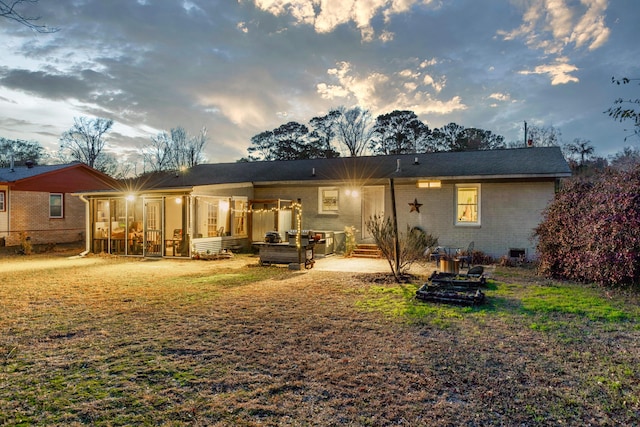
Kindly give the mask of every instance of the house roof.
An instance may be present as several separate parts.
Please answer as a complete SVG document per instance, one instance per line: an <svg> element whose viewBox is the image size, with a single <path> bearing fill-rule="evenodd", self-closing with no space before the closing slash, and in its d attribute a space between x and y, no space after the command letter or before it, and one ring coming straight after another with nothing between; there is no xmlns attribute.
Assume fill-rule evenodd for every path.
<svg viewBox="0 0 640 427"><path fill-rule="evenodd" d="M27 166L16 166L12 168L0 168L0 183L20 191L59 192L74 192L104 189L116 189L118 183L115 179L81 162L73 162L68 164Z"/></svg>
<svg viewBox="0 0 640 427"><path fill-rule="evenodd" d="M418 179L504 179L527 178L555 178L571 176L571 171L558 146L458 152L447 152L358 157L342 157L330 159L316 159L208 164L201 164L182 172L168 172L148 174L126 185L140 189L178 188L205 185L242 183L265 184L301 182L378 180L392 178L413 180Z"/></svg>
<svg viewBox="0 0 640 427"><path fill-rule="evenodd" d="M68 164L48 165L35 165L31 167L23 166L16 166L13 168L0 168L0 183L10 183L48 173L62 169L68 168L81 163L77 162Z"/></svg>

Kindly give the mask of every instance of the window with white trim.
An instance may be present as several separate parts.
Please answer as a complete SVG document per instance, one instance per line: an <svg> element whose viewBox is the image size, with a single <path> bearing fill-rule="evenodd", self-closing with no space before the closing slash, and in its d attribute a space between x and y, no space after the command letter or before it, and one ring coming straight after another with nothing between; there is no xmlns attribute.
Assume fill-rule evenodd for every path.
<svg viewBox="0 0 640 427"><path fill-rule="evenodd" d="M480 184L456 184L455 224L463 226L466 225L480 225L480 197L481 193L480 188Z"/></svg>
<svg viewBox="0 0 640 427"><path fill-rule="evenodd" d="M49 212L50 210L49 217L52 218L63 218L63 193L50 193L49 202Z"/></svg>
<svg viewBox="0 0 640 427"><path fill-rule="evenodd" d="M5 200L6 196L6 193L3 189L1 192L0 190L0 212L2 212L6 211L6 204Z"/></svg>
<svg viewBox="0 0 640 427"><path fill-rule="evenodd" d="M318 190L318 212L320 213L337 214L339 209L339 187L320 187Z"/></svg>

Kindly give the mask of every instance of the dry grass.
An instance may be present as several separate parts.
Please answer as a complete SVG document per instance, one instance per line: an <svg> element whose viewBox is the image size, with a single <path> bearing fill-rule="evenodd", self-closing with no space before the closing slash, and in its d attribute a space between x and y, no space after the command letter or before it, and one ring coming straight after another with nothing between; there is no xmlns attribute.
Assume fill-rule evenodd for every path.
<svg viewBox="0 0 640 427"><path fill-rule="evenodd" d="M498 270L488 292L490 303L479 310L426 304L411 299L418 283L401 286L378 280L381 275L320 271L293 272L283 268L258 267L255 258L239 257L232 261L140 260L104 257L77 258L40 257L0 259L0 425L293 425L297 426L364 425L456 426L513 425L640 425L640 330L636 297L606 295L603 291L541 281L522 269ZM559 295L567 288L588 304L569 303Z"/></svg>

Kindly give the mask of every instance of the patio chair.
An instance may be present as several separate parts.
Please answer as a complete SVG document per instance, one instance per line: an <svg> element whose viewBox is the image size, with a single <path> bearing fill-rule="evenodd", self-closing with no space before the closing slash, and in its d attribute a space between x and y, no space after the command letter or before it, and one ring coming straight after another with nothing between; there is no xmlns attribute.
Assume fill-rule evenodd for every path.
<svg viewBox="0 0 640 427"><path fill-rule="evenodd" d="M444 247L440 246L439 246L434 249L434 251L430 253L430 258L434 260L435 260L437 266L438 265L439 267L439 263L442 258L447 258L447 253Z"/></svg>
<svg viewBox="0 0 640 427"><path fill-rule="evenodd" d="M460 253L457 257L460 263L460 267L463 268L465 263L466 263L468 269L469 267L470 269L473 258L474 242L472 241L469 245L466 251Z"/></svg>

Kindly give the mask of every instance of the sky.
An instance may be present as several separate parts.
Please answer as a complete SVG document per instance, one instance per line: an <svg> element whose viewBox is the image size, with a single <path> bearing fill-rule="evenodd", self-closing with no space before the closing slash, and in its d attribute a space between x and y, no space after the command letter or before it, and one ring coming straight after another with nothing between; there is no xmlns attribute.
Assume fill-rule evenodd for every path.
<svg viewBox="0 0 640 427"><path fill-rule="evenodd" d="M209 137L205 154L208 163L233 162L245 156L252 136L291 121L304 124L334 108L360 106L370 110L374 117L395 110L412 110L432 129L450 123L490 130L510 141L524 141L524 124L558 129L565 144L577 138L589 140L598 156L606 157L640 142L627 131L632 125L616 122L604 113L617 98L640 98L640 85L612 85L611 77L640 77L640 0L108 0L40 0L24 13L59 31L41 34L7 19L0 19L0 137L39 141L49 152L57 151L61 134L72 127L75 116L111 118L116 123L107 138L107 149L140 172L144 166L138 152L158 133L181 126L194 136L205 126Z"/></svg>

